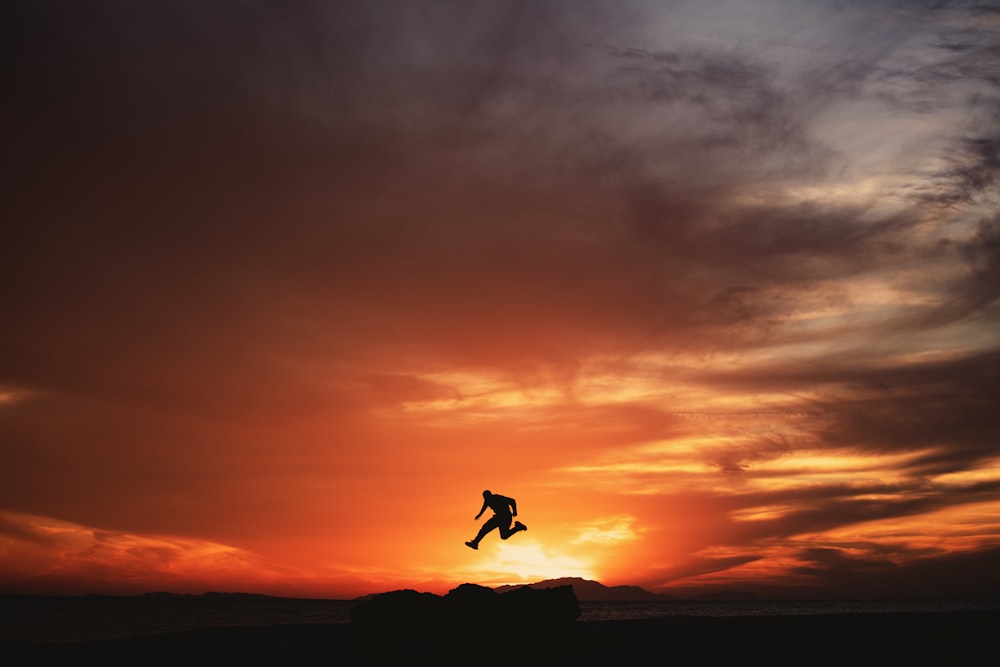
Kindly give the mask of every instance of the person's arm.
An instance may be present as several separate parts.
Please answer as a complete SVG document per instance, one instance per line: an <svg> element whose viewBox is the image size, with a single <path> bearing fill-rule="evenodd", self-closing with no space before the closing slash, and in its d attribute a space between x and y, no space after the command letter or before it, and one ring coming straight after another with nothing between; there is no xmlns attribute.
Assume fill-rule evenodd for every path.
<svg viewBox="0 0 1000 667"><path fill-rule="evenodd" d="M516 503L516 501L512 498L509 499L510 502L510 506L512 510L512 516L515 517L518 515Z"/></svg>
<svg viewBox="0 0 1000 667"><path fill-rule="evenodd" d="M475 517L475 520L478 520L483 513L484 513L487 508L487 504L484 500L484 502L480 510Z"/></svg>

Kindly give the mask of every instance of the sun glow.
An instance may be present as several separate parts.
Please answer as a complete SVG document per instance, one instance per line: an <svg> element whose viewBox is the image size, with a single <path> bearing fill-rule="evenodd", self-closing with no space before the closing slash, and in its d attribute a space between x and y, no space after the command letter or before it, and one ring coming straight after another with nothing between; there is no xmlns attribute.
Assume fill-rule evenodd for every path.
<svg viewBox="0 0 1000 667"><path fill-rule="evenodd" d="M543 547L540 543L523 540L519 543L510 542L503 544L502 549L496 549L481 567L481 579L496 584L502 580L510 579L512 574L520 578L518 582L505 583L521 583L560 577L578 577L590 579L596 579L594 564L587 558L562 553Z"/></svg>

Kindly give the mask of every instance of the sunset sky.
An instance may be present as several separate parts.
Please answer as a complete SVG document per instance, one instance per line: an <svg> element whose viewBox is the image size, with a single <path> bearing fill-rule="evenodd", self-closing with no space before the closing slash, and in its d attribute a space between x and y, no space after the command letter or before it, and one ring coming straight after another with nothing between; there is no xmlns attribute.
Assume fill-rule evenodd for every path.
<svg viewBox="0 0 1000 667"><path fill-rule="evenodd" d="M299 597L346 598L405 587L442 594L464 582L495 586L573 576L680 596L735 590L775 597L1000 597L1000 6L992 3L859 0L501 1L27 0L5 10L4 158L0 271L0 593L254 592ZM483 489L514 497L528 530L502 542L495 531L471 551Z"/></svg>

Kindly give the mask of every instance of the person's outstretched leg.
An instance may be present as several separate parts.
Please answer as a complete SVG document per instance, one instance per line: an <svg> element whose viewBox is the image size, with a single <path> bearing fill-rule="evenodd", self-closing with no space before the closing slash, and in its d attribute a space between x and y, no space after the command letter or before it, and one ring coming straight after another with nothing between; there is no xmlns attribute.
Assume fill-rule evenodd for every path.
<svg viewBox="0 0 1000 667"><path fill-rule="evenodd" d="M483 524L476 537L472 540L464 543L472 549L478 549L478 545L485 535L497 527L503 527L497 516L494 516Z"/></svg>

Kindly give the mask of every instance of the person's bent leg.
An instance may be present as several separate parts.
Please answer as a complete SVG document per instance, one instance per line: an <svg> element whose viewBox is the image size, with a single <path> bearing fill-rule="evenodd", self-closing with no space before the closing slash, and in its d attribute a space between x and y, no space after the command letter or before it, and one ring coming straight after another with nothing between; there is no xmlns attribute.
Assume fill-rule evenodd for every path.
<svg viewBox="0 0 1000 667"><path fill-rule="evenodd" d="M527 530L527 528L524 524L517 520L512 528L508 526L505 528L501 524L501 538L505 540L515 533Z"/></svg>

